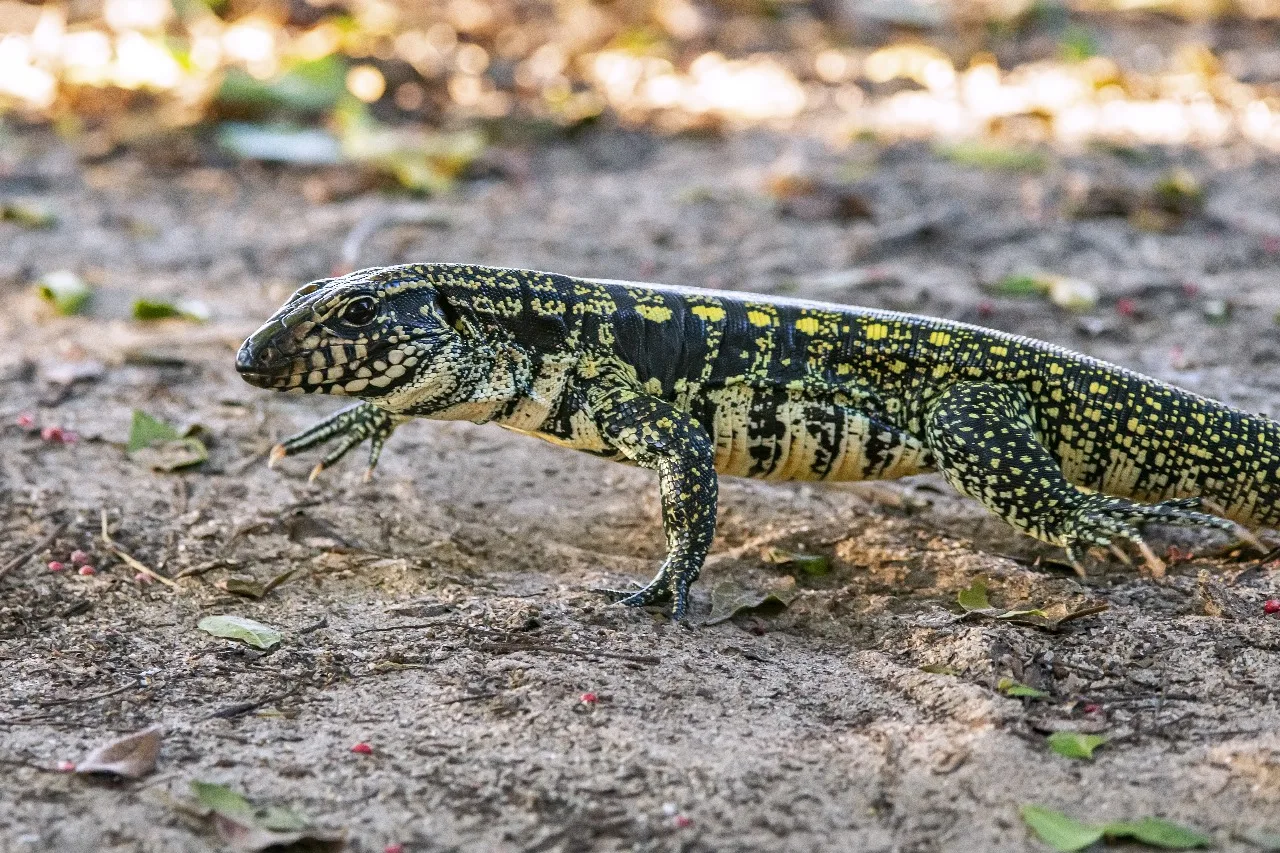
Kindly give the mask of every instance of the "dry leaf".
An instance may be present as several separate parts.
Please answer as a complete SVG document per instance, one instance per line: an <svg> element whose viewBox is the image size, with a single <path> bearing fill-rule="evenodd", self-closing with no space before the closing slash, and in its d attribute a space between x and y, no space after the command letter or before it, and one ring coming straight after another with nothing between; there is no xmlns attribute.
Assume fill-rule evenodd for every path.
<svg viewBox="0 0 1280 853"><path fill-rule="evenodd" d="M162 733L162 726L153 726L142 731L131 734L95 749L76 765L75 772L83 774L108 774L124 778L135 779L143 777L155 769Z"/></svg>

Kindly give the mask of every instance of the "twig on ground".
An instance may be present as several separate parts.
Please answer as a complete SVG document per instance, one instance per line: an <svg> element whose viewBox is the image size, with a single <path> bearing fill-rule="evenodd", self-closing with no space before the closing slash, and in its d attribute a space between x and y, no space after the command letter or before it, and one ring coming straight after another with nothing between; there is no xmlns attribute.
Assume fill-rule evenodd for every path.
<svg viewBox="0 0 1280 853"><path fill-rule="evenodd" d="M31 558L52 544L70 525L70 521L64 521L56 526L54 530L35 544L0 567L0 580L4 579L7 574L24 564Z"/></svg>
<svg viewBox="0 0 1280 853"><path fill-rule="evenodd" d="M82 697L77 697L61 699L39 700L33 703L42 707L89 703L121 694L141 686L137 681L103 693Z"/></svg>
<svg viewBox="0 0 1280 853"><path fill-rule="evenodd" d="M293 695L298 692L299 687L295 685L286 691L254 701L235 704L214 712L200 719L201 722L214 719L230 719L243 714L251 712L270 704L280 701Z"/></svg>
<svg viewBox="0 0 1280 853"><path fill-rule="evenodd" d="M450 217L443 211L431 206L389 208L378 209L359 220L344 240L335 272L340 275L356 270L363 245L377 232L388 227L411 225L434 227L448 227L451 223Z"/></svg>
<svg viewBox="0 0 1280 853"><path fill-rule="evenodd" d="M101 511L101 538L109 550L133 569L174 589L179 589L179 585L171 579L156 572L127 553L111 538L108 529L107 511L104 507Z"/></svg>

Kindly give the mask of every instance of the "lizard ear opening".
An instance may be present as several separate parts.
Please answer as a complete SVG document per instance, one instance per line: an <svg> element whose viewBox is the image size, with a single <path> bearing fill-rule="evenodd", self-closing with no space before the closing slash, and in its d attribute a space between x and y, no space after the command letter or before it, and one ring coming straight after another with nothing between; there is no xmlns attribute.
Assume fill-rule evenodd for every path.
<svg viewBox="0 0 1280 853"><path fill-rule="evenodd" d="M437 294L435 299L436 305L445 321L448 326L456 331L463 331L469 326L462 314L441 294Z"/></svg>

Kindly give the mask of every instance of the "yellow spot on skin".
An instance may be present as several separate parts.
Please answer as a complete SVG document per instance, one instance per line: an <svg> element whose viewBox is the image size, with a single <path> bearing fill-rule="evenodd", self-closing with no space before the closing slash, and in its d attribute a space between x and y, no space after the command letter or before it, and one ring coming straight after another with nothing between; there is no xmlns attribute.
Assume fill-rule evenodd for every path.
<svg viewBox="0 0 1280 853"><path fill-rule="evenodd" d="M1051 374L1058 375L1063 375L1065 372L1064 368L1058 363L1050 363L1048 367Z"/></svg>
<svg viewBox="0 0 1280 853"><path fill-rule="evenodd" d="M939 330L935 330L930 334L929 343L938 346L947 346L951 341L951 335L947 332Z"/></svg>
<svg viewBox="0 0 1280 853"><path fill-rule="evenodd" d="M817 333L820 327L819 322L816 318L810 317L802 317L795 322L795 328L802 333L809 335L813 335Z"/></svg>
<svg viewBox="0 0 1280 853"><path fill-rule="evenodd" d="M641 316L653 322L666 322L672 318L672 311L665 306L637 305L636 310Z"/></svg>
<svg viewBox="0 0 1280 853"><path fill-rule="evenodd" d="M761 311L756 310L752 310L747 313L747 320L753 325L759 327L766 327L772 325L772 320L769 315Z"/></svg>
<svg viewBox="0 0 1280 853"><path fill-rule="evenodd" d="M724 320L726 313L722 307L717 306L695 305L689 310L695 315L708 322L720 322Z"/></svg>
<svg viewBox="0 0 1280 853"><path fill-rule="evenodd" d="M1003 346L994 346L989 350L993 355L1000 356L1008 356L1008 351L1007 347Z"/></svg>
<svg viewBox="0 0 1280 853"><path fill-rule="evenodd" d="M884 324L874 323L867 326L866 331L866 338L873 341L885 338L888 334L888 328Z"/></svg>

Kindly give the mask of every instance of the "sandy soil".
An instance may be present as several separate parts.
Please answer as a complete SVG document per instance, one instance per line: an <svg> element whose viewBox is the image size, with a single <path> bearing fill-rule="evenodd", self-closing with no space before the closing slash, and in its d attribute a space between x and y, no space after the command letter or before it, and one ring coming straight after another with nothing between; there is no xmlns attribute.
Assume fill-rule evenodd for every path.
<svg viewBox="0 0 1280 853"><path fill-rule="evenodd" d="M397 433L372 484L356 459L308 485L309 458L263 465L270 444L341 404L262 393L240 382L231 366L235 347L298 283L330 272L346 234L365 217L410 203L371 195L313 204L320 176L260 169L163 168L128 155L88 165L42 134L20 134L6 152L0 195L49 205L60 224L42 232L0 222L0 531L0 566L66 521L67 531L0 581L0 850L217 850L211 829L178 806L193 779L229 783L257 801L293 805L348 837L350 850L725 850L1040 850L1018 817L1019 805L1038 802L1090 820L1160 815L1211 832L1221 850L1248 850L1242 832L1280 829L1279 621L1262 616L1263 600L1280 595L1275 569L1214 551L1222 542L1154 537L1202 555L1177 562L1160 583L1116 562L1078 580L1053 550L1017 536L934 478L841 487L724 482L718 545L694 597L695 618L705 618L719 580L759 589L795 573L801 592L788 608L686 630L653 613L609 607L588 589L648 578L662 552L653 476L486 427L415 422ZM434 224L384 228L362 248L361 265L440 259L529 266L571 273L794 294L950 316L1054 340L1258 411L1280 411L1279 169L1245 150L1154 156L1140 163L1108 152L1057 158L1042 175L958 167L921 146L858 146L839 154L767 132L714 142L600 132L565 146L512 156L515 166L428 204ZM1145 186L1175 162L1206 184L1208 208L1171 234L1139 232L1122 219L1064 219L1061 204L1081 176ZM785 154L824 179L853 175L875 219L849 222L786 216L761 189L768 167ZM132 409L203 428L211 460L187 474L152 473L124 456ZM53 770L113 736L157 723L167 728L157 773L139 782L108 784ZM982 286L1030 266L1094 281L1103 295L1096 309L1073 315L1042 300L993 297ZM1107 611L1049 630L960 616L956 593L983 577L997 606L1108 603ZM93 317L53 318L28 290L29 278L61 267L77 271L99 288ZM238 613L283 629L285 641L268 655L196 630L201 617ZM137 323L124 318L135 295L201 297L213 308L210 323ZM1044 733L1059 728L1105 732L1112 740L1090 764L1050 753ZM175 587L141 583L98 537L103 510L121 547L165 576L190 571ZM772 548L828 554L833 571L817 579L765 559ZM259 601L228 595L218 584L237 574L264 580L298 570ZM56 444L14 424L21 412L79 433L77 444ZM77 546L93 555L96 576L47 570ZM1008 677L1048 692L1042 701L1006 697L996 686Z"/></svg>

